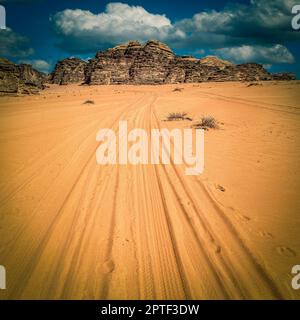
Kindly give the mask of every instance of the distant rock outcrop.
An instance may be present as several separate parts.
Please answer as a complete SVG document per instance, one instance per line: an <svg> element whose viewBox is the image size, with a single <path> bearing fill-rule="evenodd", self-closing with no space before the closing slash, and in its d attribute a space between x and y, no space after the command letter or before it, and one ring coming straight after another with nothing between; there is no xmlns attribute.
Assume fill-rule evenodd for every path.
<svg viewBox="0 0 300 320"><path fill-rule="evenodd" d="M148 41L137 53L132 63L129 73L130 77L129 82L136 84L160 84L164 83L168 75L170 66L175 57L174 53L171 50L168 46L162 43L155 41Z"/></svg>
<svg viewBox="0 0 300 320"><path fill-rule="evenodd" d="M4 58L0 58L0 94L35 94L39 92L39 90L44 88L43 84L46 80L46 75L37 71L38 70L33 69L31 65L26 64L22 64L18 65Z"/></svg>
<svg viewBox="0 0 300 320"><path fill-rule="evenodd" d="M152 40L143 45L136 41L131 41L126 44L122 44L108 50L98 52L95 57L87 62L77 58L70 58L59 61L51 75L46 75L34 69L29 64L16 64L4 58L0 58L0 94L33 94L44 88L44 83L48 82L62 85L72 83L78 83L94 85L115 84L162 84L185 83L194 83L214 81L218 82L231 81L261 81L280 80L284 81L295 80L296 76L292 73L282 73L270 74L261 64L251 63L237 65L214 56L209 56L199 59L192 56L176 56L167 45L157 41Z"/></svg>
<svg viewBox="0 0 300 320"><path fill-rule="evenodd" d="M228 66L233 66L233 63L229 62L230 61L223 60L217 57L213 56L209 56L202 58L198 61L200 61L200 64L215 67L219 67L217 68L223 69L227 67Z"/></svg>
<svg viewBox="0 0 300 320"><path fill-rule="evenodd" d="M92 85L103 84L153 84L176 83L195 83L211 81L256 81L279 80L292 80L296 76L289 74L281 74L273 75L263 68L263 66L255 63L251 63L236 65L230 62L211 56L200 59L190 56L176 56L168 46L158 41L152 40L143 45L136 41L131 41L126 44L122 44L110 49L98 52L95 57L87 62L74 58L62 60L58 63L51 77L53 83L64 84L79 82Z"/></svg>
<svg viewBox="0 0 300 320"><path fill-rule="evenodd" d="M55 69L50 78L50 82L62 85L72 83L77 83L84 82L85 80L85 74L86 70L87 62L77 58L68 58L58 62L55 67Z"/></svg>
<svg viewBox="0 0 300 320"><path fill-rule="evenodd" d="M130 70L135 59L137 55L141 48L141 45L137 42L130 42L126 45L121 45L103 52L98 52L95 58L90 60L88 67L87 65L86 81L84 81L88 84L116 84L129 83L131 78L130 74Z"/></svg>
<svg viewBox="0 0 300 320"><path fill-rule="evenodd" d="M296 80L296 75L293 73L276 73L272 75L274 80L285 81Z"/></svg>

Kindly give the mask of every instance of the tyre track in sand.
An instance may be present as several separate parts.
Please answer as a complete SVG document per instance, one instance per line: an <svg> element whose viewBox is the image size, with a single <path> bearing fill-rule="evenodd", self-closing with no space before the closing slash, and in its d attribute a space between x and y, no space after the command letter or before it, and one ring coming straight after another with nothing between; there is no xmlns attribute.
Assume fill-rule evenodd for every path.
<svg viewBox="0 0 300 320"><path fill-rule="evenodd" d="M201 95L205 96L211 99L216 100L223 101L231 103L241 104L246 105L252 107L268 110L273 112L277 112L285 114L298 115L300 115L300 108L298 107L285 105L269 103L252 100L247 99L243 98L239 98L230 96L226 96L218 94L207 92L201 90ZM290 111L284 110L282 110L287 108L290 110L295 110L295 113L294 111ZM272 108L272 106L275 106L279 108Z"/></svg>
<svg viewBox="0 0 300 320"><path fill-rule="evenodd" d="M18 279L15 279L15 285L11 285L10 298L14 297L18 297L22 295L22 292L30 278L32 271L37 264L48 242L52 235L54 229L58 223L62 216L64 207L65 207L71 195L74 191L80 179L82 179L84 171L86 171L87 167L92 165L99 144L91 151L90 155L73 182L61 205L57 211L38 244L38 246L31 255L29 253L33 248L30 250L26 250L26 255L30 255L30 259L27 265L20 267L21 274L19 275ZM24 237L23 233L29 228L29 222L27 225L23 225L14 239L12 246L6 248L7 254L8 256L13 251L16 255L16 256L22 259L23 254L18 254L18 251L24 251L18 248L22 237ZM126 106L122 109L122 113L114 118L113 122L110 127L112 128L116 127L119 120L130 111L135 109L141 102L144 98L139 99L130 106ZM38 206L33 214L33 218L42 210ZM44 196L45 201L47 202L48 195L46 193ZM96 131L90 134L89 136L95 136ZM16 257L12 257L15 264L16 262ZM40 205L46 202L41 201ZM1 255L5 258L4 254ZM37 242L35 241L31 243Z"/></svg>
<svg viewBox="0 0 300 320"><path fill-rule="evenodd" d="M171 128L170 123L160 121L158 114L165 111L159 99L162 93L154 88L147 88L137 92L136 100L132 103L127 101L113 110L107 109L84 116L84 122L75 134L66 141L61 141L40 157L36 156L30 165L17 168L13 173L14 177L2 196L0 206L3 218L9 223L11 218L14 224L5 231L8 236L7 240L3 239L0 249L2 261L9 271L9 285L6 292L0 292L1 297L15 299L251 299L265 298L282 299L285 295L282 286L275 281L273 269L265 263L262 257L254 252L247 237L228 215L227 209L219 198L215 198L206 181L200 176L185 176L184 165L175 165L172 156L170 165L132 164L96 165L95 154L100 143L94 141L97 130L104 126L118 133L118 121L128 120L128 131L133 128L145 129L149 136L152 129ZM37 187L39 196L31 202L33 210L10 218L10 212L4 211L11 203L26 204L28 200L21 198L30 186ZM233 103L257 104L256 102L215 95L200 91L198 96L220 99ZM81 138L80 143L65 153L64 144ZM50 174L51 164L53 160L65 163ZM259 107L279 111L267 103L257 103ZM50 164L48 169L43 167L45 160ZM57 130L53 123L51 118L51 130ZM40 131L38 125L34 130ZM73 158L68 159L69 152Z"/></svg>
<svg viewBox="0 0 300 320"><path fill-rule="evenodd" d="M189 227L193 233L199 244L199 249L201 247L207 263L212 270L219 270L213 274L220 287L220 292L223 292L225 298L237 298L233 295L239 293L238 298L253 298L257 295L257 291L262 289L258 287L251 288L252 283L262 285L263 289L267 291L277 299L282 299L282 294L272 278L268 274L262 265L253 254L247 246L235 228L222 210L210 195L205 187L203 182L199 178L198 182L204 192L196 192L199 189L193 185L193 193L189 183L192 177L184 176L171 158L171 167L176 177L181 185L181 194L176 190L176 186L169 175L164 165L160 166L164 169L165 176L169 183L177 201L181 208ZM237 269L236 262L231 260L228 255L222 241L213 230L214 217L211 217L212 213L217 214L219 219L224 225L222 229L227 230L233 240L233 242L237 249L244 257L243 262L248 261L251 272L256 274L256 278L254 282L249 281L245 282L246 278L239 278L237 274ZM188 199L201 224L203 231L201 235L199 230L197 231L192 223L188 213L180 199L184 197ZM207 209L201 209L200 201L204 196L209 201L210 205L209 218L205 218L208 214ZM217 250L221 250L217 260L209 258L209 252L212 246L215 251L215 245L217 245ZM222 279L229 279L234 285L232 289L227 292L223 285ZM154 110L153 113L155 125L161 129L158 118ZM201 238L204 234L208 238L201 244ZM199 195L197 200L193 195L196 193ZM229 236L226 240L230 241ZM163 187L160 192L163 192ZM220 243L220 248L217 244ZM156 177L159 179L159 175Z"/></svg>

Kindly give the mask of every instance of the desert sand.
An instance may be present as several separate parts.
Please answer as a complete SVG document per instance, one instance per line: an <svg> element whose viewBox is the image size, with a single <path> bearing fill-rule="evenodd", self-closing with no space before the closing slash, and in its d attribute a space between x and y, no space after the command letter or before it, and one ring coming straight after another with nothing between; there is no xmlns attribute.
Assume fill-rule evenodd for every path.
<svg viewBox="0 0 300 320"><path fill-rule="evenodd" d="M52 86L36 96L0 98L0 148L1 152L0 195L0 262L7 270L7 290L0 290L0 299L300 299L300 292L291 287L291 268L300 262L300 199L299 195L300 183L299 159L300 155L300 82L266 82L253 86L243 83L212 83L156 86ZM117 129L119 120L127 120L130 128L188 128L203 115L213 116L220 122L220 129L205 131L205 169L203 174L196 176L185 176L183 166L172 165L97 165L95 153L99 144L95 138L99 128ZM186 111L194 121L163 122L168 113ZM83 104L88 99L93 100L95 104ZM182 91L172 91L179 86Z"/></svg>

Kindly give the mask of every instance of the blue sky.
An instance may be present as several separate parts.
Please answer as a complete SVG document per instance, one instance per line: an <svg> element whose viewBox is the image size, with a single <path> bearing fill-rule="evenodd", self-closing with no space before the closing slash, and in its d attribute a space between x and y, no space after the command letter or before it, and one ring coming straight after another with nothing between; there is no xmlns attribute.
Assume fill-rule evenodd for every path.
<svg viewBox="0 0 300 320"><path fill-rule="evenodd" d="M0 4L5 6L7 18L7 30L0 30L0 55L16 62L24 62L31 63L39 70L48 72L52 70L57 60L72 56L80 57L86 59L94 56L97 50L102 50L130 40L139 40L143 42L149 39L157 39L166 43L178 54L191 54L199 57L207 55L216 55L236 63L251 62L263 63L271 71L295 71L300 78L300 31L293 30L291 26L292 15L291 10L292 6L300 1L292 0L232 0L231 2L219 0L187 0L159 1L151 0L136 1L132 0L114 1L92 0L0 0Z"/></svg>

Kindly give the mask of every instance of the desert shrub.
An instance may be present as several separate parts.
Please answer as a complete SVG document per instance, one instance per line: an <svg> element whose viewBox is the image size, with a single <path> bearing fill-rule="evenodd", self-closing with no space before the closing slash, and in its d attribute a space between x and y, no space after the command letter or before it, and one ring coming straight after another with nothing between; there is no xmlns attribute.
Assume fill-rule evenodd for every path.
<svg viewBox="0 0 300 320"><path fill-rule="evenodd" d="M173 92L180 92L184 89L182 88L178 88L178 87L174 89Z"/></svg>
<svg viewBox="0 0 300 320"><path fill-rule="evenodd" d="M185 112L171 112L173 113L169 113L169 115L168 115L166 120L169 121L174 121L185 120L192 121L192 118L188 117L188 114Z"/></svg>
<svg viewBox="0 0 300 320"><path fill-rule="evenodd" d="M253 82L254 83L250 83L246 86L248 87L257 86L261 86L262 84L261 83Z"/></svg>
<svg viewBox="0 0 300 320"><path fill-rule="evenodd" d="M87 100L82 104L94 104L96 103L92 100Z"/></svg>
<svg viewBox="0 0 300 320"><path fill-rule="evenodd" d="M217 122L216 119L210 116L203 116L200 121L193 126L196 127L194 128L207 130L212 129L218 129L219 127Z"/></svg>

